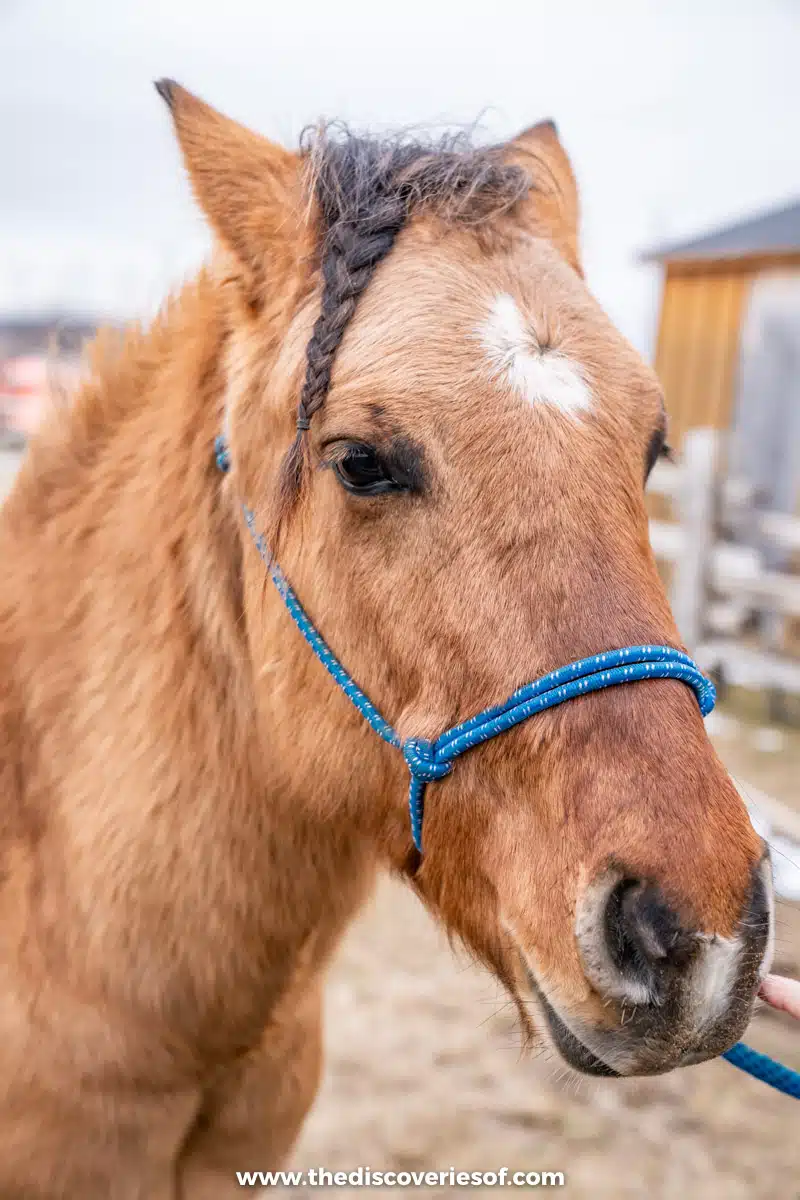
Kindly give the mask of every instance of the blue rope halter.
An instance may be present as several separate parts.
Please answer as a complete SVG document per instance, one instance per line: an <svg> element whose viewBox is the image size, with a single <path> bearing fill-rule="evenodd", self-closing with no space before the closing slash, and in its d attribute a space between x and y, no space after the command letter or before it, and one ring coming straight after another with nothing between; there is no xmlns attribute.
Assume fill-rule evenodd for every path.
<svg viewBox="0 0 800 1200"><path fill-rule="evenodd" d="M243 504L244 518L256 547L294 623L320 662L379 737L402 752L410 773L409 808L412 837L417 850L422 854L422 830L426 784L447 776L458 756L537 714L576 697L612 686L647 679L676 678L694 690L703 717L714 708L716 690L689 656L669 646L634 646L605 652L568 664L518 689L510 697L442 733L434 740L415 738L403 740L346 671L308 617L278 565L272 560L263 535L257 532L254 513ZM721 1055L737 1067L790 1096L800 1099L800 1074L740 1043ZM216 465L224 473L231 469L230 452L222 435L215 442Z"/></svg>

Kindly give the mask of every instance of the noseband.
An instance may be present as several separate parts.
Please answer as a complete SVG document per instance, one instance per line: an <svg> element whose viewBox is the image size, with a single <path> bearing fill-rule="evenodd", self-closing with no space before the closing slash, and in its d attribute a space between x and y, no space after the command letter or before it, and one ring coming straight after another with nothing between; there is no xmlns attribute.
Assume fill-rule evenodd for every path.
<svg viewBox="0 0 800 1200"><path fill-rule="evenodd" d="M500 704L488 708L439 735L435 740L409 738L404 740L386 720L338 660L303 609L294 592L270 554L263 536L256 529L254 512L242 504L246 525L272 580L297 628L323 666L380 738L401 751L411 774L408 800L412 839L421 855L425 786L449 774L457 757L535 715L577 697L612 686L645 680L672 678L682 682L694 690L703 717L714 708L716 689L688 655L670 646L639 645L608 651L568 664L520 688ZM739 1042L722 1056L732 1064L786 1094L800 1099L800 1074ZM215 439L216 464L223 473L231 470L230 454L224 438Z"/></svg>

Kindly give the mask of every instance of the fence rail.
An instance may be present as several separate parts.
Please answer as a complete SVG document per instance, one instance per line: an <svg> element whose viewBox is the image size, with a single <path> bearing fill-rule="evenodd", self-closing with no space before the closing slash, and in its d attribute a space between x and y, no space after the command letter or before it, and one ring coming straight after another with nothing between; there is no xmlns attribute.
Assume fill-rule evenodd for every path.
<svg viewBox="0 0 800 1200"><path fill-rule="evenodd" d="M681 635L704 669L717 672L730 683L755 689L800 694L800 661L789 654L786 639L786 618L800 618L800 575L791 570L791 556L800 550L800 520L794 515L760 509L757 495L744 481L722 477L723 437L711 429L694 429L686 435L681 463L658 463L652 474L648 491L670 499L676 521L650 520L651 542L656 558L671 565L672 606ZM787 568L779 569L773 564L782 558Z"/></svg>

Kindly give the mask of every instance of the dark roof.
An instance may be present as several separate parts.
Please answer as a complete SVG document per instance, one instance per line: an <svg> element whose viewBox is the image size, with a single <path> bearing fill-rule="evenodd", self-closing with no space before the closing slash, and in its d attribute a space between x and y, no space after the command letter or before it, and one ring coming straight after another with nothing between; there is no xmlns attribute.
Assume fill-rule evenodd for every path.
<svg viewBox="0 0 800 1200"><path fill-rule="evenodd" d="M648 250L643 256L646 261L695 260L737 258L753 255L786 252L800 252L800 200L690 240L665 244Z"/></svg>

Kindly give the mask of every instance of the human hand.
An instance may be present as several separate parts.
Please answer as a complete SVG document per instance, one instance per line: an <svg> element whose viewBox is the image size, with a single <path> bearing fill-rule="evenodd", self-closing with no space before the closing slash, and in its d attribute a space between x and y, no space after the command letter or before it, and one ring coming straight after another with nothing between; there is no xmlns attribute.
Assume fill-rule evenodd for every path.
<svg viewBox="0 0 800 1200"><path fill-rule="evenodd" d="M800 982L775 975L767 975L763 981L758 993L761 999L774 1008L785 1012L800 1021Z"/></svg>

